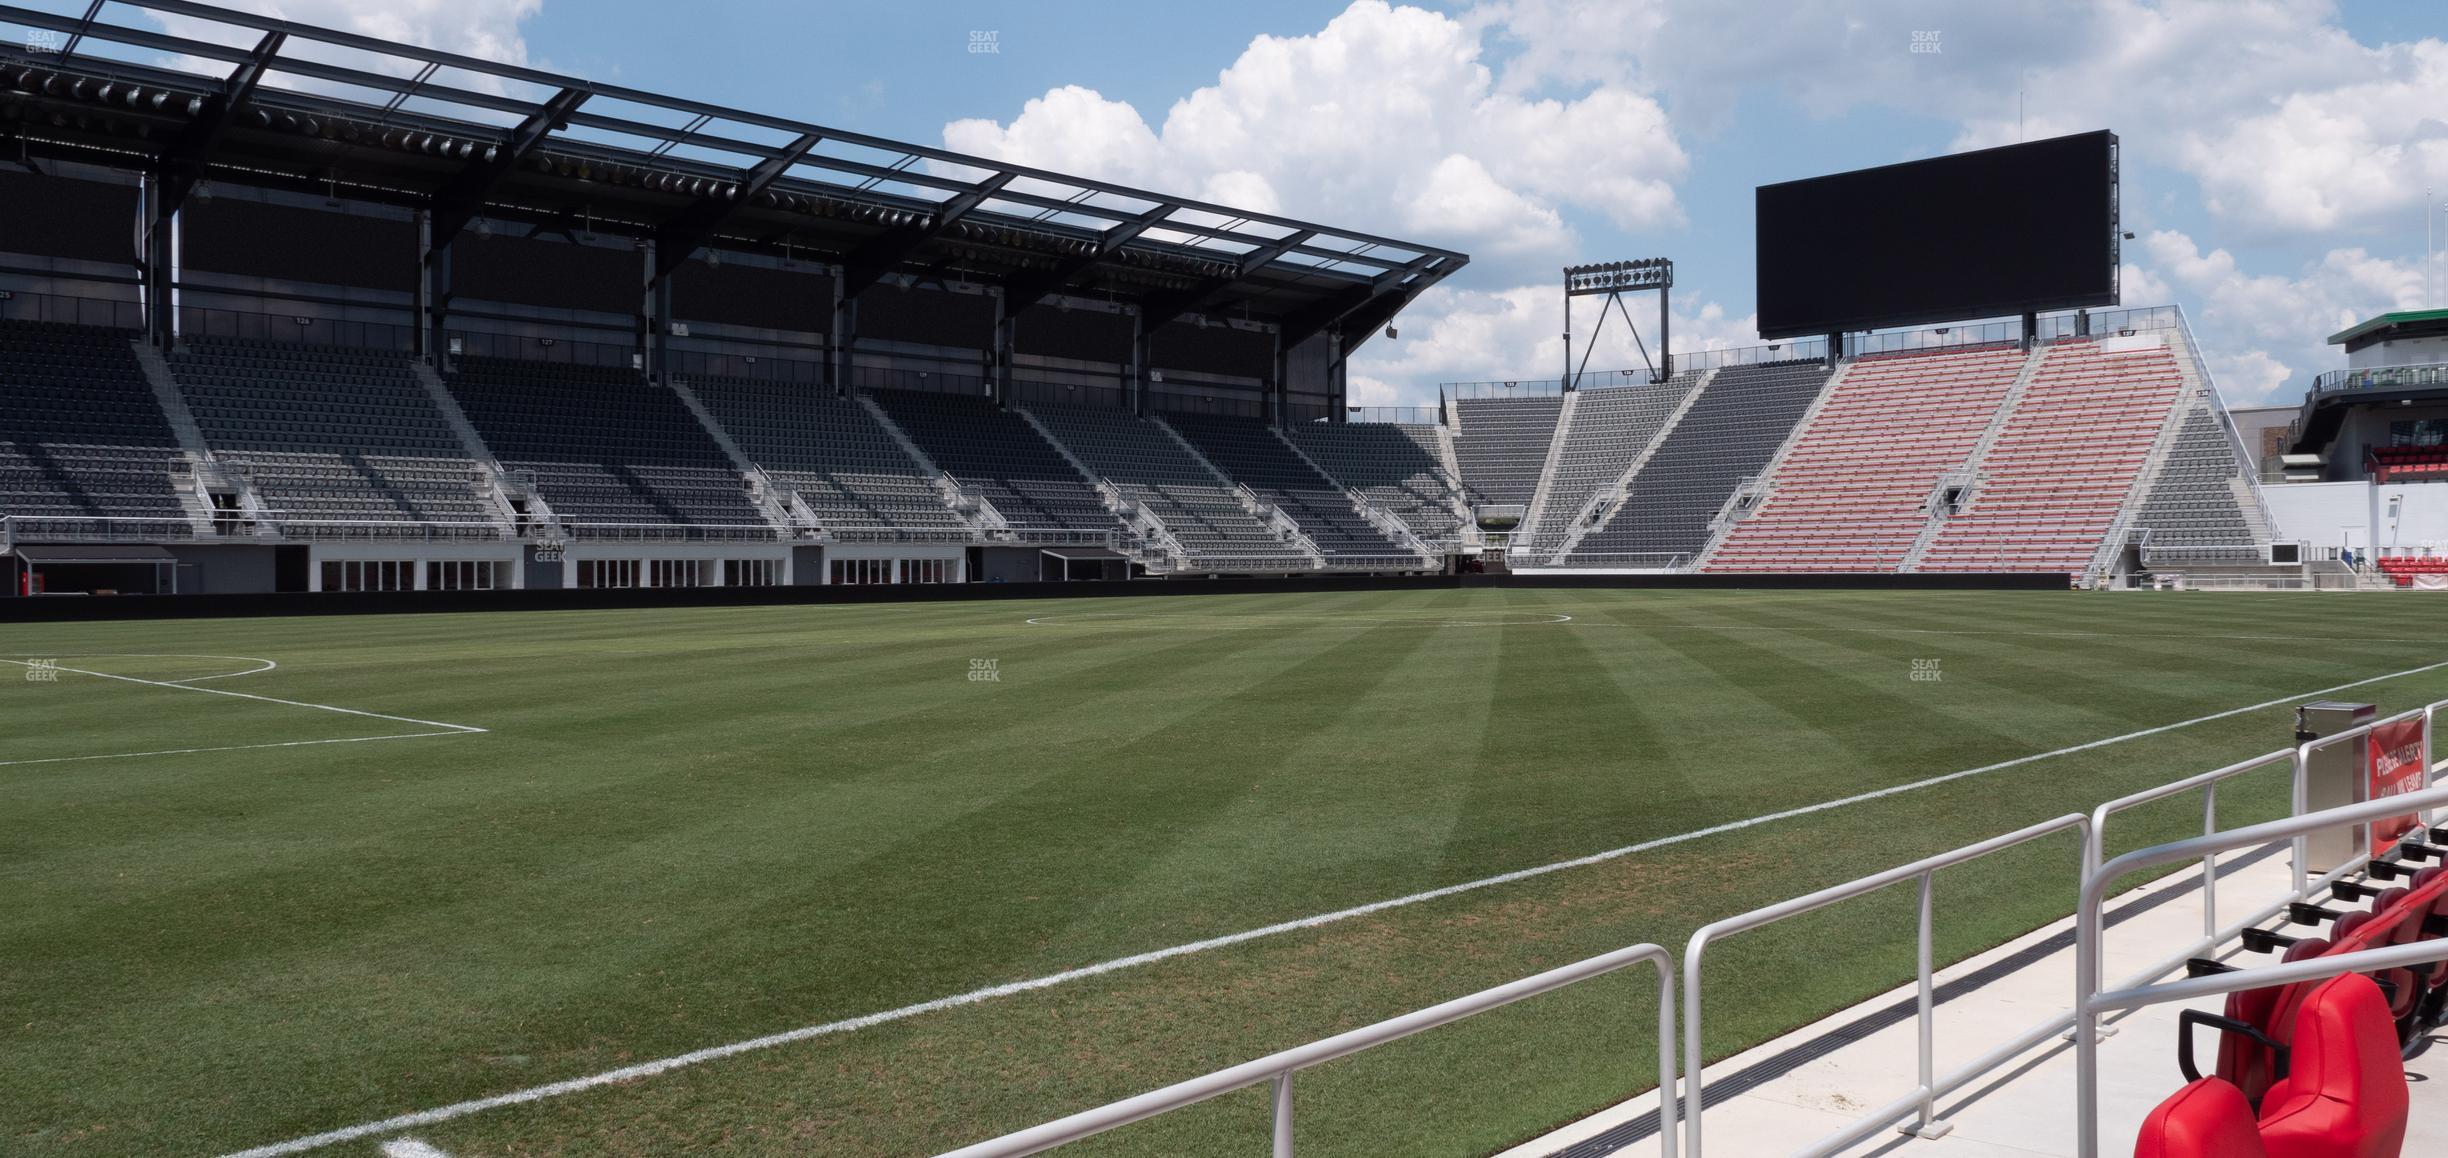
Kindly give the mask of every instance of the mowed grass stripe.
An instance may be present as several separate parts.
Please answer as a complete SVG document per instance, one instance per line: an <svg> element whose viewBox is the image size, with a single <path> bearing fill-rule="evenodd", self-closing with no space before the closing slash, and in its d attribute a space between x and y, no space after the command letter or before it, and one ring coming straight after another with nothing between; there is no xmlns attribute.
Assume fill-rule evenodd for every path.
<svg viewBox="0 0 2448 1158"><path fill-rule="evenodd" d="M1722 729L1726 704L1833 697L1876 719L1911 720L1916 709L1895 653L1770 626L1738 660L1708 665L1637 644L1637 628L1441 627L1409 620L1507 611L1702 624L1814 606L1811 600L1671 593L1486 591L1201 600L1166 598L938 607L855 617L782 609L435 617L382 622L358 655L349 620L149 625L151 649L276 653L289 694L312 700L323 665L411 714L481 703L486 757L313 760L275 776L220 764L163 787L146 824L59 807L29 818L79 845L135 850L191 817L181 855L220 889L178 890L178 857L126 888L123 912L95 912L85 954L134 945L159 992L128 985L105 1016L49 1017L45 1000L83 983L66 968L0 960L0 1024L27 1069L0 1076L0 1137L31 1153L71 1152L82 1138L138 1149L224 1149L617 1065L638 1058L810 1023L826 1008L861 1013L1162 945L1176 928L1233 930L1697 827L1696 790L1780 764L1732 761ZM657 1098L573 1134L570 1147L655 1152L671 1128L743 1148L911 1151L928 1111L852 1123L827 1110L768 1135L714 1111L746 1070L843 1067L810 1084L825 1106L856 1106L841 1082L892 1088L928 1068L829 1042L679 1080L709 1109L655 1124ZM980 1049L1044 1070L1058 1057L1094 1059L1093 1083L1129 1086L1180 1059L1177 1038L1237 1042L1205 1025L1216 996L1184 993L1137 1028L1077 1024L1054 1056L997 1039L1006 1005L932 1018L911 1047L952 1065L991 1070ZM1422 1005L1442 971L1347 972L1316 933L1316 986L1360 991L1293 1005L1262 1024L1298 1039L1333 1030L1333 1010ZM2179 599L2085 600L2068 594L1932 604L1975 627L2042 601L2066 628L2164 632ZM1984 799L2044 813L2089 778L2149 780L2139 740L2118 758L1989 779ZM1739 906L1768 887L1743 872L1621 900L1660 922ZM2017 708L2007 755L2095 737L2086 711ZM1413 947L1511 966L1521 959L1466 925ZM1108 799L1153 761L1179 762L1187 798ZM1824 624L1914 613L1915 598L1828 596ZM1746 756L1827 744L1772 718L1747 718ZM1762 786L1769 797L1822 800L1859 768ZM1026 616L1131 609L1139 623L1028 628ZM2323 666L2375 672L2368 649L2313 639ZM971 657L1002 658L1003 683L969 686ZM1997 685L2044 704L2054 671ZM1519 743L1540 757L1497 785L1501 755ZM1920 803L1879 804L1889 823L1927 827ZM1059 1018L1073 999L1050 992L1013 1001ZM132 650L108 628L78 629L84 647ZM1132 821L1116 854L1079 837ZM1582 1110L1531 1090L1523 1108L1551 1115ZM1819 819L1778 825L1779 840L1811 840ZM1012 1113L1062 1109L1013 1091ZM1586 1090L1590 1079L1549 1072L1555 1091ZM1847 869L1892 844L1841 851ZM0 905L0 934L30 915ZM1875 691L1885 668L1906 696Z"/></svg>

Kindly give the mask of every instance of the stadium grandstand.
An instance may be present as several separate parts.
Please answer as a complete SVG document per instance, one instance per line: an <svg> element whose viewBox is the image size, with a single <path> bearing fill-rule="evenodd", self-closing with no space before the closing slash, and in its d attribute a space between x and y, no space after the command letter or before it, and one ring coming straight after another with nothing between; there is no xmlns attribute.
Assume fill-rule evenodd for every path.
<svg viewBox="0 0 2448 1158"><path fill-rule="evenodd" d="M1352 358L1471 259L1447 245L1232 206L183 0L1 7L0 130L0 800L0 1152L34 1154L1032 1154L1854 1155L2211 1158L2448 1155L2448 751L2448 644L2429 594L2448 590L2448 309L2394 310L2329 336L2346 361L2289 404L2230 409L2182 309L2123 300L2118 137L2103 130L1757 187L1757 344L1675 346L1668 257L1566 267L1561 376L1402 385L1435 406L1354 406Z"/></svg>

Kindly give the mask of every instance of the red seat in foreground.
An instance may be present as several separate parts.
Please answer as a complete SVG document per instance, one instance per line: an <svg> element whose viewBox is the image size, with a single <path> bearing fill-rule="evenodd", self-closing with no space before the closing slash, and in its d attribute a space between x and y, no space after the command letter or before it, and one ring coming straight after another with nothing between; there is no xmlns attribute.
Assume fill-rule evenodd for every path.
<svg viewBox="0 0 2448 1158"><path fill-rule="evenodd" d="M2408 1088L2389 1004L2378 985L2365 976L2349 974L2327 981L2308 998L2298 1019L2289 1074L2270 1090L2259 1122L2262 1147L2271 1158L2396 1158L2401 1153L2409 1108Z"/></svg>
<svg viewBox="0 0 2448 1158"><path fill-rule="evenodd" d="M2266 1152L2248 1100L2233 1084L2214 1077L2191 1082L2156 1108L2144 1123L2135 1151L2135 1158L2265 1158Z"/></svg>
<svg viewBox="0 0 2448 1158"><path fill-rule="evenodd" d="M2145 1120L2135 1150L2136 1158L2400 1158L2410 1100L2389 1005L2378 985L2365 976L2350 974L2324 981L2306 997L2295 1023L2287 1075L2270 1088L2258 1123L2242 1090L2215 1076L2194 1081L2166 1100Z"/></svg>

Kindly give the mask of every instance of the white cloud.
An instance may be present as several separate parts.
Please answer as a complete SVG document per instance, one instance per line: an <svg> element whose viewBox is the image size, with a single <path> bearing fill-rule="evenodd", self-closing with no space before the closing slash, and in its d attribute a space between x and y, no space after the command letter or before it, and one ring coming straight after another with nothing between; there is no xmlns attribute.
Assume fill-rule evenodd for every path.
<svg viewBox="0 0 2448 1158"><path fill-rule="evenodd" d="M519 25L540 12L543 0L247 0L218 0L221 7L513 65L532 63ZM406 76L418 70L411 62L393 61L293 37L282 49L285 56ZM262 38L257 34L182 15L149 13L167 31L187 38L251 48ZM449 69L438 78L456 86L532 98L543 95L527 84L502 82ZM363 97L361 90L344 90L327 82L274 74L265 84ZM227 62L188 59L181 65L219 75L229 70ZM515 120L505 114L469 113L483 120Z"/></svg>
<svg viewBox="0 0 2448 1158"><path fill-rule="evenodd" d="M2332 249L2293 276L2245 273L2232 253L2220 247L2204 252L2193 238L2180 231L2160 230L2147 235L2140 246L2149 263L2127 275L2126 300L2141 301L2144 287L2170 297L2181 295L2198 303L2192 315L2213 375L2230 404L2286 399L2304 386L2307 376L2340 364L2340 354L2324 342L2326 336L2383 311L2418 307L2422 295L2420 262L2401 262L2373 256L2361 248Z"/></svg>
<svg viewBox="0 0 2448 1158"><path fill-rule="evenodd" d="M1575 244L1566 209L1596 211L1626 229L1667 227L1683 221L1674 189L1689 164L1663 109L1646 94L1609 81L1567 97L1531 97L1501 88L1482 59L1485 25L1379 0L1357 0L1313 35L1257 38L1215 80L1176 101L1156 128L1133 106L1077 86L1058 88L1028 102L1012 120L961 119L945 127L944 143L956 150L1159 189L1206 191L1231 204L1332 222L1398 221L1426 242L1452 245L1496 261L1517 260L1516 273L1569 258Z"/></svg>
<svg viewBox="0 0 2448 1158"><path fill-rule="evenodd" d="M1354 355L1347 382L1355 405L1433 404L1439 382L1554 379L1562 372L1564 312L1560 283L1483 291L1441 285L1427 293L1400 316L1398 340L1375 336ZM1620 313L1597 325L1599 299L1582 298L1574 304L1575 362L1580 363L1587 342L1596 341L1596 351L1588 353L1586 383L1653 363L1658 355L1655 304L1644 298L1626 298L1649 353L1645 362ZM1712 301L1691 312L1672 316L1673 346L1677 352L1758 345L1755 315L1734 316Z"/></svg>

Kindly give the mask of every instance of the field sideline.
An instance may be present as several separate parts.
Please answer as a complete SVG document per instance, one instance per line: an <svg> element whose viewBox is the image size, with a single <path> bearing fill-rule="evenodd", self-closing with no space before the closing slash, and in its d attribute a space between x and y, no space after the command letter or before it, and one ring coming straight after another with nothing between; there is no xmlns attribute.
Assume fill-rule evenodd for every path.
<svg viewBox="0 0 2448 1158"><path fill-rule="evenodd" d="M2393 710L2447 697L2448 632L2422 598L2395 595L1729 592L1488 590L10 626L0 660L57 660L57 672L0 670L0 1051L0 1150L26 1154L227 1153L1222 938L1223 945L415 1128L446 1153L919 1153L963 1143L1628 942L1678 942L1703 922L2286 743L2286 706L2202 718L2382 676L2352 693ZM1484 1153L1645 1087L1647 980L1627 973L1316 1072L1301 1087L1304 1153ZM1882 989L1910 972L1908 896L1880 897L1744 938L1711 960L1711 1048L1720 1055ZM2070 838L1940 878L1942 948L1958 958L2063 914ZM1111 1135L1083 1153L1170 1153L1265 1136L1255 1093ZM1645 851L1246 940L1270 926L1643 844ZM1661 840L2018 760L1978 774L1668 844ZM2199 823L2182 805L2135 815L2124 848ZM2238 821L2281 806L2277 777L2222 799ZM383 1131L326 1150L371 1155Z"/></svg>

